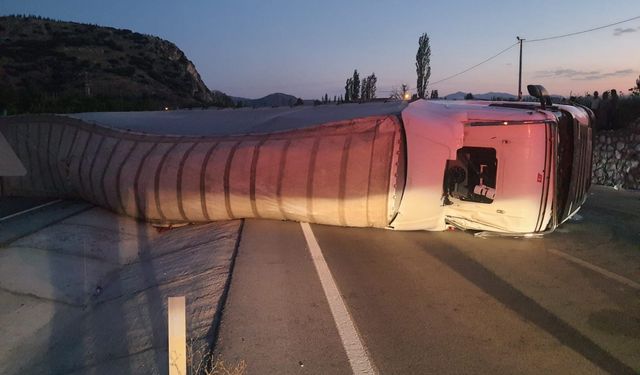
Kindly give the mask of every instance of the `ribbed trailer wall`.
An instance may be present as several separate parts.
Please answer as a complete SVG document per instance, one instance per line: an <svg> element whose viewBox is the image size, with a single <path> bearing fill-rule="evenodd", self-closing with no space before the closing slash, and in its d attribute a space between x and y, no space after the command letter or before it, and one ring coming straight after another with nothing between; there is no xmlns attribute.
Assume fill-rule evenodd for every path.
<svg viewBox="0 0 640 375"><path fill-rule="evenodd" d="M385 227L393 217L403 188L403 144L400 120L395 115L348 120L299 130L260 135L202 137L180 136L161 136L127 132L90 124L66 117L48 116L9 117L0 120L0 130L27 169L25 177L1 177L1 193L6 196L38 196L80 198L114 211L148 221L160 223L204 222L237 218L262 218L303 221L331 225Z"/></svg>

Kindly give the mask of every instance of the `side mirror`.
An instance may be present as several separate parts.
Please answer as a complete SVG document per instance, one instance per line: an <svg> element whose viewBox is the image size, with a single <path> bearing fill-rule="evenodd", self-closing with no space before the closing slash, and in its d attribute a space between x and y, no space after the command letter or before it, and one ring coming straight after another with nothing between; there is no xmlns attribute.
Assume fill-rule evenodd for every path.
<svg viewBox="0 0 640 375"><path fill-rule="evenodd" d="M539 99L544 96L548 96L548 92L547 91L543 86L539 85L528 85L527 88L530 95Z"/></svg>
<svg viewBox="0 0 640 375"><path fill-rule="evenodd" d="M546 109L546 105L552 105L551 100L549 95L546 89L541 85L529 85L528 84L527 89L530 95L536 98L540 101L542 109Z"/></svg>

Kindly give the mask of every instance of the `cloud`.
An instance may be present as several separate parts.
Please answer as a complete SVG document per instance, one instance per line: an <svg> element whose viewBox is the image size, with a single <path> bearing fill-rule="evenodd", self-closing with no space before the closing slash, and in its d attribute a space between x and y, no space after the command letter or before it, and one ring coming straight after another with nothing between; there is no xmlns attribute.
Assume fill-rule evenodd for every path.
<svg viewBox="0 0 640 375"><path fill-rule="evenodd" d="M563 77L567 78L576 79L576 77L590 76L591 75L599 74L599 71L580 71L572 69L557 69L555 70L548 70L538 71L535 73L537 78Z"/></svg>
<svg viewBox="0 0 640 375"><path fill-rule="evenodd" d="M631 69L627 69L608 72L603 72L595 70L591 71L585 71L570 69L558 69L554 70L545 70L535 72L535 78L568 78L572 80L597 80L610 77L621 76L632 74L634 71Z"/></svg>
<svg viewBox="0 0 640 375"><path fill-rule="evenodd" d="M614 37L615 36L618 36L627 33L632 33L637 31L637 29L633 28L615 28L613 32Z"/></svg>

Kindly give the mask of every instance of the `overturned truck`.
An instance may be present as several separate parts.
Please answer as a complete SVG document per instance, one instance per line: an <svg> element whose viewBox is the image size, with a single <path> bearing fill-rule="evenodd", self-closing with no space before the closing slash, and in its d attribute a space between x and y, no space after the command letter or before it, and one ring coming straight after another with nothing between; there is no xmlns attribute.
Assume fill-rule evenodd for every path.
<svg viewBox="0 0 640 375"><path fill-rule="evenodd" d="M585 201L591 174L591 111L575 106L532 103L429 101L423 100L400 106L388 106L386 113L362 116L362 108L357 105L335 106L331 109L308 109L306 118L298 109L269 118L269 126L243 134L180 134L180 119L168 128L155 127L151 118L148 128L127 130L118 125L118 117L105 122L80 116L21 116L0 118L0 145L5 163L0 165L0 192L2 196L33 196L83 199L113 211L157 224L195 223L240 218L258 218L300 221L331 225L386 228L400 230L442 230L452 227L507 234L532 234L548 232L573 215ZM208 132L216 128L215 112L202 111ZM227 117L260 110L216 111ZM8 161L12 149L24 170ZM150 134L159 129L176 135ZM313 118L333 120L315 124ZM288 125L278 127L278 120Z"/></svg>

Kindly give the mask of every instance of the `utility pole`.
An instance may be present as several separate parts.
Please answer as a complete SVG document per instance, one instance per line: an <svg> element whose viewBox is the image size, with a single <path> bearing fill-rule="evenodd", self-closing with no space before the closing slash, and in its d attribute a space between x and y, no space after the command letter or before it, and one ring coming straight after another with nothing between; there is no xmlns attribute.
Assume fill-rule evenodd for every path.
<svg viewBox="0 0 640 375"><path fill-rule="evenodd" d="M520 45L519 66L518 90L518 101L522 101L522 91L521 87L522 81L522 51L523 41L526 39L523 39L518 36L516 37Z"/></svg>

